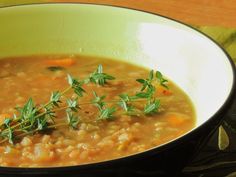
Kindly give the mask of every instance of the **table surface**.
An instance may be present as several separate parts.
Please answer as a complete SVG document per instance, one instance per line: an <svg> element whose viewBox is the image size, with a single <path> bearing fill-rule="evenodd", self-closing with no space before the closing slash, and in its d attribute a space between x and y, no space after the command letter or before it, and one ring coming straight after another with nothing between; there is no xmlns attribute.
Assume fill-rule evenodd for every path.
<svg viewBox="0 0 236 177"><path fill-rule="evenodd" d="M192 25L206 25L211 26L236 27L236 0L44 0L50 2L81 2L103 4L109 4L118 6L129 7L143 10L151 12L156 13L176 19Z"/></svg>

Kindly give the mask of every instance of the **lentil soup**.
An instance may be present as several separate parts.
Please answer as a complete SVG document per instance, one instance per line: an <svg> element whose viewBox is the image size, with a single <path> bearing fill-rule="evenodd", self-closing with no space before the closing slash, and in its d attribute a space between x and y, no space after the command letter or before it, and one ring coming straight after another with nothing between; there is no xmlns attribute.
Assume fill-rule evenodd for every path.
<svg viewBox="0 0 236 177"><path fill-rule="evenodd" d="M1 127L0 166L30 167L53 166L66 166L84 164L113 159L144 151L179 137L193 128L195 124L195 118L194 109L187 95L171 81L167 82L159 72L150 72L146 69L123 62L107 59L79 56L38 56L7 58L0 60L0 83L1 87L0 98L0 121ZM31 103L32 111L37 106L37 111L31 114L37 114L37 126L32 127L25 114L19 118L19 114L23 114L25 104L29 108ZM78 92L68 89L61 95L61 91L68 87L68 79L72 87ZM46 116L42 116L43 111L47 111L47 116L53 119L45 121ZM160 84L156 83L151 84L153 77L157 77ZM41 106L51 100L51 106ZM79 81L89 76L83 83ZM57 110L50 113L49 109ZM28 117L32 116L28 111ZM100 74L104 72L109 74Z"/></svg>

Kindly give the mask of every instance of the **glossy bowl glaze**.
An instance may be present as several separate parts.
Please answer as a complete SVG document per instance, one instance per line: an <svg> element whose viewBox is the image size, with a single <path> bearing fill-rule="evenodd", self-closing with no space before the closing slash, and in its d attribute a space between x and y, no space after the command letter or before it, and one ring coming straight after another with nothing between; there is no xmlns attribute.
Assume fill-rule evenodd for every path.
<svg viewBox="0 0 236 177"><path fill-rule="evenodd" d="M41 54L74 54L95 56L113 58L119 60L124 60L134 64L162 71L166 76L172 80L186 92L191 99L195 108L197 117L196 127L189 132L179 138L167 143L141 153L122 158L97 163L67 167L45 168L14 168L0 167L0 174L5 175L22 176L29 175L59 175L66 174L84 176L110 176L116 174L116 176L147 174L156 174L177 173L192 156L201 143L216 129L233 100L233 95L235 91L235 67L232 61L229 57L213 40L199 32L188 26L162 16L130 9L101 5L63 3L58 4L42 4L15 6L0 8L0 22L1 26L0 31L0 58L16 56L34 55Z"/></svg>

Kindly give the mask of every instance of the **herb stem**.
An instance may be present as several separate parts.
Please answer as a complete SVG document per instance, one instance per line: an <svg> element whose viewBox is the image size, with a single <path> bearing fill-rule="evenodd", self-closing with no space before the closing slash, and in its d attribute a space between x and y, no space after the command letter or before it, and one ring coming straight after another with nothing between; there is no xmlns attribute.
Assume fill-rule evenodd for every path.
<svg viewBox="0 0 236 177"><path fill-rule="evenodd" d="M54 102L50 101L48 102L40 107L39 106L38 111L40 111L44 108L52 104ZM68 87L61 92L60 95L62 96L66 94L66 93L72 89L72 87L70 86Z"/></svg>

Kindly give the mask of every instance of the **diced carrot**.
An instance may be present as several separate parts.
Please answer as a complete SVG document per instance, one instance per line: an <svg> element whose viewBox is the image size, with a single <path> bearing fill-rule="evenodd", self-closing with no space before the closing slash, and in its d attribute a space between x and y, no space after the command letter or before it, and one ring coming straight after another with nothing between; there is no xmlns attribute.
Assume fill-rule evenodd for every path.
<svg viewBox="0 0 236 177"><path fill-rule="evenodd" d="M163 94L167 96L172 95L172 92L170 90L166 89L165 88L162 92Z"/></svg>
<svg viewBox="0 0 236 177"><path fill-rule="evenodd" d="M0 114L0 125L2 125L3 124L5 119L8 118L12 117L9 115L11 114L4 113L2 114Z"/></svg>
<svg viewBox="0 0 236 177"><path fill-rule="evenodd" d="M75 59L69 58L64 58L62 59L48 60L46 60L45 64L48 66L57 66L66 67L74 65L76 63Z"/></svg>
<svg viewBox="0 0 236 177"><path fill-rule="evenodd" d="M172 95L172 91L163 87L164 86L157 86L157 92L159 95L163 95L168 96Z"/></svg>
<svg viewBox="0 0 236 177"><path fill-rule="evenodd" d="M166 119L169 123L171 126L178 126L182 124L186 119L187 118L180 116L182 115L176 114L171 114L167 116Z"/></svg>

